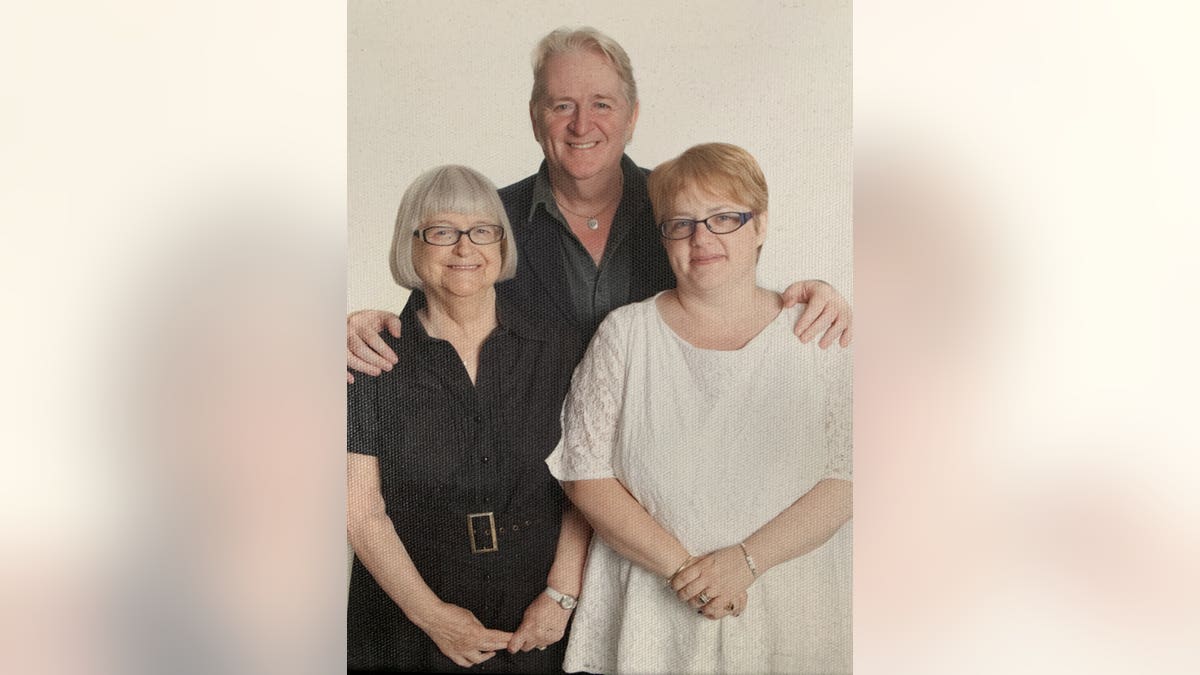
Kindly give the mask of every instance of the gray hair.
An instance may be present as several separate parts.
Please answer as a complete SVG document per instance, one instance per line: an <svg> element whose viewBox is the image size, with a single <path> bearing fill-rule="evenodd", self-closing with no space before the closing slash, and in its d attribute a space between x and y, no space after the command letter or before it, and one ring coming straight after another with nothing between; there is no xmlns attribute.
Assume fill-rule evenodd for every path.
<svg viewBox="0 0 1200 675"><path fill-rule="evenodd" d="M638 101L636 84L630 59L624 49L612 38L591 27L582 27L575 29L561 27L544 36L533 51L532 58L534 81L530 102L531 106L537 104L546 95L545 68L550 57L558 54L581 51L589 51L598 52L609 59L621 80L626 101L631 107L636 105Z"/></svg>
<svg viewBox="0 0 1200 675"><path fill-rule="evenodd" d="M422 282L415 270L412 260L414 233L424 221L439 213L454 213L494 217L505 233L504 239L500 242L502 261L498 282L515 277L517 266L517 252L510 223L495 186L489 179L473 169L459 165L442 165L429 170L417 177L404 193L397 214L390 256L390 266L393 277L399 285L409 289L422 288Z"/></svg>

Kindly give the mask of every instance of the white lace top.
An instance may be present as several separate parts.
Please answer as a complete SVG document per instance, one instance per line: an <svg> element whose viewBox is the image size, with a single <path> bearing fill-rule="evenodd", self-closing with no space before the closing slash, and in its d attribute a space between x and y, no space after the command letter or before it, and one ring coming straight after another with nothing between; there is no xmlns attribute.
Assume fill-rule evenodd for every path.
<svg viewBox="0 0 1200 675"><path fill-rule="evenodd" d="M601 325L575 375L564 408L563 439L546 463L560 481L617 477L639 502L696 556L742 541L824 478L851 479L851 375L849 350L800 343L791 330L803 306L785 310L745 347L736 351L701 350L680 339L662 320L653 298L612 311ZM821 548L768 570L750 587L748 604L742 615L712 622L678 600L662 578L623 558L594 536L564 665L567 672L628 673L737 672L850 673L850 612L851 528L848 523Z"/></svg>

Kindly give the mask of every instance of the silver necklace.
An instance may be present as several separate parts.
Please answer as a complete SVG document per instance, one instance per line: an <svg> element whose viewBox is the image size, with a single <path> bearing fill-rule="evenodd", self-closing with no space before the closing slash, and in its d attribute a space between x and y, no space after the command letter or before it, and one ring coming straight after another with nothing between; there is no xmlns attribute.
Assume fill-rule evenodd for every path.
<svg viewBox="0 0 1200 675"><path fill-rule="evenodd" d="M554 195L556 203L560 208L572 214L582 218L586 218L586 225L590 230L594 231L599 228L598 216L609 209L615 202L619 200L623 192L623 172L621 176L620 187L617 197L613 200L610 200L600 211L590 217L570 209L565 206L555 193Z"/></svg>

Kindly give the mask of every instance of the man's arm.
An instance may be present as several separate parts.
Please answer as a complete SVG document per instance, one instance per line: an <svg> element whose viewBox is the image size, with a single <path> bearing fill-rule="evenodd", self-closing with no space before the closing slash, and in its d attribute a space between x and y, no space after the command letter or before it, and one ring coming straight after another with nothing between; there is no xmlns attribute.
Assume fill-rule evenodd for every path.
<svg viewBox="0 0 1200 675"><path fill-rule="evenodd" d="M347 383L354 383L354 377L350 369L373 376L378 376L384 371L390 371L392 366L398 362L398 358L380 336L385 328L395 337L399 337L401 332L401 322L396 314L379 310L361 310L348 314L347 319Z"/></svg>

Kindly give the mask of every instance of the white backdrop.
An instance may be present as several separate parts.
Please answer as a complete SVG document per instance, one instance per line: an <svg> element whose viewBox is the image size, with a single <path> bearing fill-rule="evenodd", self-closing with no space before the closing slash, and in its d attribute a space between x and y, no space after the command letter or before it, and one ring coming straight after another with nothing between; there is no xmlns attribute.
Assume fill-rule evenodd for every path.
<svg viewBox="0 0 1200 675"><path fill-rule="evenodd" d="M530 53L541 36L560 26L590 25L614 37L630 54L639 88L641 115L628 153L639 165L650 168L697 143L722 140L746 147L762 164L771 190L771 229L760 265L760 281L776 289L801 278L823 278L851 297L851 14L849 1L533 3L472 2L461 0L387 2L352 0L348 5L348 308L401 309L407 293L391 279L386 260L396 211L403 190L422 170L444 163L462 163L478 169L502 187L534 173L543 157L531 131L527 105L532 82Z"/></svg>
<svg viewBox="0 0 1200 675"><path fill-rule="evenodd" d="M1195 386L1200 377L1199 275L1200 209L1193 184L1200 147L1200 93L1194 85L1200 7L1191 2L1093 3L1035 0L854 1L856 144L873 181L860 180L856 295L855 673L889 675L1198 673L1200 425L1195 422ZM316 675L344 668L344 473L338 445L344 441L342 288L277 245L284 222L292 244L324 247L336 271L345 234L347 44L380 27L360 20L348 37L345 5L260 0L68 2L5 4L0 30L6 94L0 117L6 187L0 215L9 224L0 267L6 286L2 445L5 455L2 587L0 673L144 671L150 643L158 664L205 663L205 651L217 648L224 671ZM736 2L737 12L690 2L687 10L599 2L589 13L508 6L511 50L496 54L497 71L519 83L508 123L521 126L528 81L526 56L538 35L562 23L592 22L627 44L646 93L641 132L629 152L645 166L686 144L663 112L665 80L702 55L660 49L638 34L704 26L768 26L764 35L803 35L784 0L765 7ZM213 584L166 594L174 620L127 623L125 592L155 589L143 571L179 538L149 534L182 501L208 517L187 530L188 568ZM361 142L355 152L355 178L397 192L420 165L442 160L422 154L366 174ZM512 145L482 145L474 161L503 179L533 168L488 159L538 151L522 126ZM188 383L175 418L120 392L149 382ZM794 199L789 214L844 213L840 183L809 175L836 189L823 202ZM197 244L255 258L256 278L197 255ZM362 240L365 186L355 186L357 268L383 254ZM374 280L354 279L356 298L394 297L381 260ZM136 499L167 459L191 467ZM146 443L136 432L165 427L183 446ZM737 123L697 105L684 122ZM810 79L821 63L790 58L788 67ZM982 314L991 320L984 341L963 327ZM423 28L415 22L391 42L396 53ZM357 97L366 59L350 52ZM181 639L196 634L237 637L236 642ZM843 259L814 257L815 274ZM783 188L777 168L767 165L777 195ZM356 140L370 115L356 110ZM1004 388L988 385L993 371L1004 372ZM303 527L279 527L281 511Z"/></svg>

